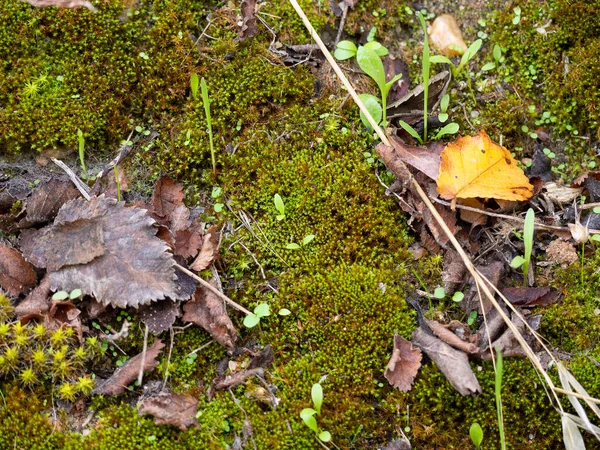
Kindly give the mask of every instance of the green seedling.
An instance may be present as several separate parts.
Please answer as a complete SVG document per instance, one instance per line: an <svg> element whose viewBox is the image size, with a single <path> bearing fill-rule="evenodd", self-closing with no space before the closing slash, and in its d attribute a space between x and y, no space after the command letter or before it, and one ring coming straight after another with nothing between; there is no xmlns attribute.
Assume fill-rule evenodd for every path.
<svg viewBox="0 0 600 450"><path fill-rule="evenodd" d="M527 212L524 225L523 235L523 239L525 251L524 256L519 255L513 258L510 264L512 268L518 268L523 266L524 282L524 286L527 287L529 268L533 245L533 238L535 223L535 212L530 208Z"/></svg>
<svg viewBox="0 0 600 450"><path fill-rule="evenodd" d="M316 235L307 235L303 238L302 242L302 246L306 246L307 245L314 240L315 236ZM290 243L286 245L286 249L292 250L296 250L301 248L300 244L294 243Z"/></svg>
<svg viewBox="0 0 600 450"><path fill-rule="evenodd" d="M518 6L512 9L515 15L512 20L512 22L514 25L518 25L520 23L521 19L521 8Z"/></svg>
<svg viewBox="0 0 600 450"><path fill-rule="evenodd" d="M328 431L320 430L317 423L315 416L320 415L323 398L323 392L322 387L318 382L312 385L311 396L314 408L305 408L300 413L300 417L307 426L310 429L315 433L320 441L325 442L329 442L331 439L331 435Z"/></svg>
<svg viewBox="0 0 600 450"><path fill-rule="evenodd" d="M452 299L453 301L458 303L462 301L464 298L464 293L458 291L453 294Z"/></svg>
<svg viewBox="0 0 600 450"><path fill-rule="evenodd" d="M291 311L289 309L283 308L278 311L278 315L283 316L287 316L291 314Z"/></svg>
<svg viewBox="0 0 600 450"><path fill-rule="evenodd" d="M442 55L434 55L430 57L429 61L432 63L437 63L448 64L452 73L453 77L458 76L466 66L470 60L474 57L481 47L483 41L480 39L475 40L463 54L460 61L458 67L448 58Z"/></svg>
<svg viewBox="0 0 600 450"><path fill-rule="evenodd" d="M477 311L472 311L469 316L467 322L468 325L470 326L474 324L477 318Z"/></svg>
<svg viewBox="0 0 600 450"><path fill-rule="evenodd" d="M502 383L503 369L503 359L500 350L496 347L497 356L496 363L495 386L495 392L497 415L501 447L502 450L506 450L506 444L504 428L503 417L503 412L501 396Z"/></svg>
<svg viewBox="0 0 600 450"><path fill-rule="evenodd" d="M80 163L82 170L82 177L83 179L87 179L87 173L84 158L85 141L82 132L79 128L77 132L78 142L78 147Z"/></svg>
<svg viewBox="0 0 600 450"><path fill-rule="evenodd" d="M204 78L202 78L200 83L202 98L203 103L207 122L209 139L209 143L211 154L212 163L213 171L213 176L216 176L216 163L215 152L213 143L212 122L211 120L210 105L208 90L206 82Z"/></svg>
<svg viewBox="0 0 600 450"><path fill-rule="evenodd" d="M437 287L434 291L434 297L438 299L444 299L446 295L445 291L443 287Z"/></svg>
<svg viewBox="0 0 600 450"><path fill-rule="evenodd" d="M438 119L443 123L447 121L449 117L447 113L447 110L449 106L449 101L450 99L449 94L445 94L441 99L440 104L440 109L441 111L439 115L438 114Z"/></svg>
<svg viewBox="0 0 600 450"><path fill-rule="evenodd" d="M117 199L119 203L121 200L121 192L120 179L119 174L118 167L115 165L113 169L114 171L115 180L117 188Z"/></svg>
<svg viewBox="0 0 600 450"><path fill-rule="evenodd" d="M283 201L281 196L277 193L274 196L274 201L275 207L278 213L280 213L275 218L279 221L285 219L285 205Z"/></svg>
<svg viewBox="0 0 600 450"><path fill-rule="evenodd" d="M252 328L258 324L262 318L270 315L270 310L269 305L265 303L261 303L254 308L254 313L246 316L243 322L244 326L248 328Z"/></svg>
<svg viewBox="0 0 600 450"><path fill-rule="evenodd" d="M70 292L64 291L58 291L53 294L52 299L53 300L57 301L74 300L81 297L82 295L82 290L80 289L75 289Z"/></svg>
<svg viewBox="0 0 600 450"><path fill-rule="evenodd" d="M220 187L216 186L217 187L214 187L211 193L211 197L215 200L219 199L220 198L222 194L222 190ZM215 202L213 208L216 213L219 213L223 211L225 205L221 202Z"/></svg>
<svg viewBox="0 0 600 450"><path fill-rule="evenodd" d="M424 123L423 142L427 142L428 108L428 90L429 86L430 64L431 62L429 49L427 28L425 23L425 19L421 13L417 14L424 34L423 56L422 67L424 94Z"/></svg>
<svg viewBox="0 0 600 450"><path fill-rule="evenodd" d="M470 428L469 430L469 434L471 439L477 450L481 450L481 444L483 440L483 431L481 427L478 423L473 423Z"/></svg>

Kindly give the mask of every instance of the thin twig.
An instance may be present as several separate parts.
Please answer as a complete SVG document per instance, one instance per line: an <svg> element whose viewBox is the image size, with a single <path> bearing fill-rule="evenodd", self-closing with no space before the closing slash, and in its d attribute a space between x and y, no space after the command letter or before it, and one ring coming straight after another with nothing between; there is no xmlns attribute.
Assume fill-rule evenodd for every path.
<svg viewBox="0 0 600 450"><path fill-rule="evenodd" d="M142 356L140 368L138 376L138 386L142 386L143 376L147 350L148 336L148 325L145 326L144 340L143 345Z"/></svg>
<svg viewBox="0 0 600 450"><path fill-rule="evenodd" d="M342 12L342 14L339 27L334 44L336 47L339 42L341 38L345 24L346 19L349 7L344 3L342 2L341 6Z"/></svg>
<svg viewBox="0 0 600 450"><path fill-rule="evenodd" d="M169 375L169 369L170 361L174 344L174 334L175 336L174 330L172 325L169 329L170 335L170 344L167 362L165 373L165 377L163 381L162 392L165 389Z"/></svg>
<svg viewBox="0 0 600 450"><path fill-rule="evenodd" d="M188 357L193 354L195 354L200 351L206 348L215 341L212 340L208 342L199 347L187 354Z"/></svg>
<svg viewBox="0 0 600 450"><path fill-rule="evenodd" d="M68 166L61 161L55 158L51 157L50 159L66 173L85 199L89 201L91 198L89 194L90 189Z"/></svg>
<svg viewBox="0 0 600 450"><path fill-rule="evenodd" d="M209 283L179 264L175 264L175 268L189 276L223 300L231 306L247 315L253 314L251 312L242 306L232 300Z"/></svg>

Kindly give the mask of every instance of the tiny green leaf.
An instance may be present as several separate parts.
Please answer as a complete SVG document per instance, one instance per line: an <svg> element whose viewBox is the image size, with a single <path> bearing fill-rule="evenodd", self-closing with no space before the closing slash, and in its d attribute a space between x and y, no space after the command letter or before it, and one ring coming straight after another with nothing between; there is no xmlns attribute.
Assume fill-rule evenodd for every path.
<svg viewBox="0 0 600 450"><path fill-rule="evenodd" d="M302 245L306 246L307 245L314 240L315 236L316 235L307 235L303 238Z"/></svg>
<svg viewBox="0 0 600 450"><path fill-rule="evenodd" d="M445 291L443 287L438 287L434 290L434 294L433 294L435 298L442 299L446 296Z"/></svg>
<svg viewBox="0 0 600 450"><path fill-rule="evenodd" d="M69 293L65 291L57 291L57 292L53 294L52 298L53 300L62 301L67 299L68 297L69 299Z"/></svg>
<svg viewBox="0 0 600 450"><path fill-rule="evenodd" d="M266 303L262 303L258 305L257 305L254 310L254 314L258 316L259 318L267 316L271 315L270 314L270 308L268 304Z"/></svg>
<svg viewBox="0 0 600 450"><path fill-rule="evenodd" d="M401 120L399 122L400 126L419 142L421 144L423 144L423 141L421 137L412 126L411 126L407 123Z"/></svg>
<svg viewBox="0 0 600 450"><path fill-rule="evenodd" d="M320 414L322 404L323 400L323 392L322 387L319 383L315 383L312 387L311 392L311 397L315 408L318 414Z"/></svg>
<svg viewBox="0 0 600 450"><path fill-rule="evenodd" d="M472 311L469 316L467 322L469 326L470 326L474 323L477 318L477 311Z"/></svg>
<svg viewBox="0 0 600 450"><path fill-rule="evenodd" d="M224 204L222 203L215 203L214 206L214 211L218 213L222 212L222 211L224 208Z"/></svg>
<svg viewBox="0 0 600 450"><path fill-rule="evenodd" d="M379 124L382 119L383 112L378 98L370 94L360 94L359 96L362 101L376 123ZM371 126L364 115L362 111L360 113L360 117L362 121L366 128L371 129Z"/></svg>
<svg viewBox="0 0 600 450"><path fill-rule="evenodd" d="M502 54L501 47L497 44L495 44L493 50L493 58L499 63L502 56Z"/></svg>
<svg viewBox="0 0 600 450"><path fill-rule="evenodd" d="M600 242L600 234L594 234L590 236L589 240L596 242Z"/></svg>
<svg viewBox="0 0 600 450"><path fill-rule="evenodd" d="M277 193L274 196L274 203L277 210L280 214L281 215L285 215L285 206L281 196Z"/></svg>
<svg viewBox="0 0 600 450"><path fill-rule="evenodd" d="M339 48L337 48L334 52L334 56L337 60L341 60L340 61L349 59L355 56L356 55L356 51L352 51Z"/></svg>
<svg viewBox="0 0 600 450"><path fill-rule="evenodd" d="M318 434L318 438L323 442L328 442L331 440L331 436L330 432L326 431L323 431Z"/></svg>
<svg viewBox="0 0 600 450"><path fill-rule="evenodd" d="M289 309L283 308L279 310L278 314L281 316L287 316L291 314L291 311Z"/></svg>
<svg viewBox="0 0 600 450"><path fill-rule="evenodd" d="M337 45L337 48L345 50L352 51L353 51L355 54L357 50L357 46L351 41L347 40L342 40L344 41L340 41Z"/></svg>
<svg viewBox="0 0 600 450"><path fill-rule="evenodd" d="M495 63L491 62L486 64L481 68L482 73L493 69L496 67Z"/></svg>
<svg viewBox="0 0 600 450"><path fill-rule="evenodd" d="M447 121L449 117L447 113L440 113L438 116L439 121L443 123Z"/></svg>
<svg viewBox="0 0 600 450"><path fill-rule="evenodd" d="M596 214L600 214L600 206L597 206L593 208L593 212Z"/></svg>
<svg viewBox="0 0 600 450"><path fill-rule="evenodd" d="M515 256L511 262L510 265L513 269L516 269L520 267L524 264L525 260L522 255L517 255L519 256Z"/></svg>
<svg viewBox="0 0 600 450"><path fill-rule="evenodd" d="M461 292L458 291L453 294L452 299L455 302L461 302L464 298L464 294Z"/></svg>
<svg viewBox="0 0 600 450"><path fill-rule="evenodd" d="M365 46L360 46L357 51L357 61L361 69L375 81L382 92L386 84L384 67L380 57L375 51Z"/></svg>
<svg viewBox="0 0 600 450"><path fill-rule="evenodd" d="M82 296L82 290L80 289L74 289L74 290L70 292L69 297L71 300L76 299Z"/></svg>
<svg viewBox="0 0 600 450"><path fill-rule="evenodd" d="M438 139L446 135L450 135L455 134L457 133L459 129L459 125L453 122L446 125L441 129L437 133L435 138Z"/></svg>
<svg viewBox="0 0 600 450"><path fill-rule="evenodd" d="M314 416L316 413L315 409L309 408L305 408L300 412L300 416L301 418L308 427L308 428L312 430L313 432L318 433L318 426L316 420Z"/></svg>
<svg viewBox="0 0 600 450"><path fill-rule="evenodd" d="M285 248L289 250L296 250L301 248L299 244L295 243L288 243Z"/></svg>
<svg viewBox="0 0 600 450"><path fill-rule="evenodd" d="M478 450L479 449L483 440L483 431L481 427L478 423L473 423L470 428L469 433L472 441Z"/></svg>
<svg viewBox="0 0 600 450"><path fill-rule="evenodd" d="M442 98L440 102L440 108L443 113L444 113L447 111L449 104L450 98L449 94L445 94Z"/></svg>
<svg viewBox="0 0 600 450"><path fill-rule="evenodd" d="M222 188L218 186L214 187L213 187L211 194L211 197L214 199L218 198L222 193Z"/></svg>
<svg viewBox="0 0 600 450"><path fill-rule="evenodd" d="M447 64L454 65L450 59L444 56L440 55L431 55L429 61L432 63L443 63Z"/></svg>
<svg viewBox="0 0 600 450"><path fill-rule="evenodd" d="M243 324L248 328L252 328L258 324L260 320L260 318L255 314L248 314L244 319Z"/></svg>

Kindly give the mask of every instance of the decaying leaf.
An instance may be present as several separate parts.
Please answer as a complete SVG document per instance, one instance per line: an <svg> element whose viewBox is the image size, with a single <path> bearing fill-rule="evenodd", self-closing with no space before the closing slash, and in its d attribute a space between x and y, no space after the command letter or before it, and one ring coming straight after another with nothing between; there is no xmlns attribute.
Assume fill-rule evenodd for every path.
<svg viewBox="0 0 600 450"><path fill-rule="evenodd" d="M175 254L180 256L186 259L195 257L203 246L203 235L202 226L198 224L194 224L187 228L177 231L175 235L174 250Z"/></svg>
<svg viewBox="0 0 600 450"><path fill-rule="evenodd" d="M443 147L437 142L426 147L419 147L406 144L396 137L392 136L391 141L395 154L391 157L396 157L405 163L415 168L434 180L438 178L439 174L440 161L440 157ZM381 143L378 146L378 153L386 151L387 147Z"/></svg>
<svg viewBox="0 0 600 450"><path fill-rule="evenodd" d="M423 120L424 92L424 85L421 83L397 101L388 104L387 109L387 116L389 120L394 119L401 119L409 123L415 123L415 121ZM437 108L442 97L446 91L451 78L449 71L443 71L429 79L428 102L431 112Z"/></svg>
<svg viewBox="0 0 600 450"><path fill-rule="evenodd" d="M37 282L37 276L31 264L26 261L17 250L4 245L0 245L0 286L11 295L18 295L33 288Z"/></svg>
<svg viewBox="0 0 600 450"><path fill-rule="evenodd" d="M254 376L262 377L264 374L264 369L261 367L252 369L241 370L231 375L223 376L216 378L213 383L214 389L221 390L227 389L241 384L246 380Z"/></svg>
<svg viewBox="0 0 600 450"><path fill-rule="evenodd" d="M482 130L478 135L459 138L455 141L448 144L441 155L440 174L437 180L437 192L444 198L449 200L459 198L472 198L477 197L524 201L532 196L533 187L509 151L505 148L491 141L488 135Z"/></svg>
<svg viewBox="0 0 600 450"><path fill-rule="evenodd" d="M242 24L240 30L240 40L252 38L259 33L257 25L257 21L255 13L256 4L256 0L241 0L241 6Z"/></svg>
<svg viewBox="0 0 600 450"><path fill-rule="evenodd" d="M49 331L54 331L66 325L74 329L80 342L83 343L83 335L81 315L81 311L70 301L57 301L51 300L50 307L48 312L44 317L44 324Z"/></svg>
<svg viewBox="0 0 600 450"><path fill-rule="evenodd" d="M180 307L179 302L173 301L169 299L165 299L149 305L144 305L139 308L138 315L143 323L148 326L149 331L155 335L157 335L169 329L180 315Z"/></svg>
<svg viewBox="0 0 600 450"><path fill-rule="evenodd" d="M215 260L218 254L219 248L220 236L216 226L212 226L204 236L202 246L200 252L197 257L190 266L190 270L201 271L209 267Z"/></svg>
<svg viewBox="0 0 600 450"><path fill-rule="evenodd" d="M471 354L475 354L479 352L479 348L474 344L463 340L454 333L435 320L424 320L433 333L439 338L450 345L455 348Z"/></svg>
<svg viewBox="0 0 600 450"><path fill-rule="evenodd" d="M457 286L462 283L467 270L465 265L462 259L456 250L452 249L448 249L444 255L442 265L442 275L441 275L445 292L454 292Z"/></svg>
<svg viewBox="0 0 600 450"><path fill-rule="evenodd" d="M184 315L181 319L185 322L192 322L206 330L219 343L228 348L233 349L238 338L238 334L227 314L223 300L222 300L209 290L199 285L192 299L184 305Z"/></svg>
<svg viewBox="0 0 600 450"><path fill-rule="evenodd" d="M50 305L50 296L51 292L50 285L49 276L46 274L38 286L33 289L26 298L15 307L15 314L20 320L28 316L35 316L40 317L48 312Z"/></svg>
<svg viewBox="0 0 600 450"><path fill-rule="evenodd" d="M70 201L61 208L53 225L37 231L24 232L21 238L23 254L38 267L47 267L50 273L51 289L70 291L80 288L85 294L94 296L101 303L118 307L138 306L168 297L172 299L185 298L177 288L173 257L167 252L165 243L155 236L154 222L142 208L126 208L115 200L101 196L92 198L89 202L81 198Z"/></svg>
<svg viewBox="0 0 600 450"><path fill-rule="evenodd" d="M121 367L116 370L112 376L98 385L92 392L92 394L99 395L117 395L123 392L128 385L137 379L142 363L143 355L140 353L128 361ZM152 370L158 366L157 358L164 346L164 344L158 338L148 350L145 355L143 370L145 372Z"/></svg>
<svg viewBox="0 0 600 450"><path fill-rule="evenodd" d="M558 263L561 267L565 268L578 261L578 256L577 251L572 243L559 239L554 239L548 246L546 250L547 261Z"/></svg>
<svg viewBox="0 0 600 450"><path fill-rule="evenodd" d="M47 183L42 184L34 190L31 196L26 202L25 211L26 209L26 217L19 222L19 227L24 228L29 227L36 224L49 222L54 218L63 204L75 198L79 197L80 193L70 181L52 180Z"/></svg>
<svg viewBox="0 0 600 450"><path fill-rule="evenodd" d="M155 396L144 398L138 405L138 414L141 415L149 414L155 417L155 425L173 425L184 431L191 426L200 427L196 418L198 404L198 400L190 395L186 395L173 393L161 393Z"/></svg>
<svg viewBox="0 0 600 450"><path fill-rule="evenodd" d="M386 81L387 83L397 75L402 74L402 78L395 82L388 94L387 100L388 104L400 99L407 94L410 83L409 76L409 68L407 63L401 58L394 58L388 55L383 59Z"/></svg>
<svg viewBox="0 0 600 450"><path fill-rule="evenodd" d="M384 375L392 386L398 388L404 392L410 391L413 383L421 364L422 355L420 350L413 348L412 344L401 336L395 334L394 339L394 346L391 358L386 368Z"/></svg>
<svg viewBox="0 0 600 450"><path fill-rule="evenodd" d="M413 344L424 352L434 361L436 365L453 387L463 396L480 394L482 391L478 381L471 369L467 356L464 352L457 350L419 327L413 332L412 339Z"/></svg>
<svg viewBox="0 0 600 450"><path fill-rule="evenodd" d="M170 221L174 212L179 206L183 205L184 194L182 185L165 176L161 176L157 181L154 188L151 204L152 208L151 212L155 215Z"/></svg>
<svg viewBox="0 0 600 450"><path fill-rule="evenodd" d="M504 288L501 293L515 306L529 307L538 306L547 306L558 302L560 298L560 290L550 287L514 287L512 288Z"/></svg>

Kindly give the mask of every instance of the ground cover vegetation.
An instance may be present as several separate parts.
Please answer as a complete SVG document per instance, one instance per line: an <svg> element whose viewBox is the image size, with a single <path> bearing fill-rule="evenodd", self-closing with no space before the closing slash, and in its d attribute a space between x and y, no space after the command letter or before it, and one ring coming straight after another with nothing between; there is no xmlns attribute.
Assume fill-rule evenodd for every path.
<svg viewBox="0 0 600 450"><path fill-rule="evenodd" d="M477 307L467 308L469 283L444 284L445 258L424 240L391 187L395 178L375 152L376 139L325 62L297 46L313 42L292 6L282 1L259 3L256 36L240 40L240 23L247 19L233 3L165 0L135 2L115 0L95 4L97 13L84 8L40 8L14 0L0 0L0 126L1 182L22 178L24 195L0 204L3 247L18 247L30 262L43 259L24 244L31 225L10 226L33 201L27 195L51 182L50 166L24 171L22 160L61 155L76 172L94 178L119 147L134 149L113 178L126 177L112 192L153 212L179 261L189 261L203 280L218 278L221 292L258 316L253 327L244 326L244 314L230 309L227 333L204 331L187 307L210 299L193 296L178 319L148 338L144 304L90 294L82 284L63 289L72 299L51 301L51 288L45 287L46 311L18 312L26 293L0 277L4 294L0 295L0 448L55 449L322 448L396 448L404 434L414 448L470 448L469 428L476 422L484 429L482 448L501 448L499 429L503 427L507 448L557 449L564 445L561 419L530 362L522 357L504 358L501 395L503 421L498 420L495 365L488 359L468 362L481 388L480 396L461 395L435 365L425 360L409 391L393 388L384 373L395 348L394 335L409 339L424 321L468 323L467 334L474 334L484 321ZM483 46L460 71L454 70L443 113L460 126L460 135L476 135L481 128L511 151L514 160L527 174L565 185L596 164L598 137L596 58L599 35L592 2L562 1L465 6L456 17L469 44L481 38ZM537 317L538 331L591 397L600 398L599 253L594 242L579 239L575 261L551 259L549 246L556 238L549 230L536 229L535 248L524 249L522 229L513 224L494 226L495 253L503 253L506 268L516 255L532 254L528 269L538 285L561 292L560 302L534 303L529 317ZM343 38L364 45L370 33L404 64L411 88L423 82L423 32L414 3L362 0L339 10L310 0L299 2L333 51L340 18L344 15ZM187 422L167 418L163 424L139 412L165 388L196 402ZM570 204L557 206L561 220L598 229L596 213L576 218L582 204L596 201L594 187L581 181ZM351 62L341 62L359 91L380 97L378 87ZM211 240L211 225L219 229L218 257L196 266L195 254ZM111 395L101 383L119 368L131 373L118 395ZM456 10L443 2L426 2L423 16L429 23L438 15ZM528 286L528 275L515 268L502 284L507 287ZM171 203L182 207L185 193L186 226L178 228ZM316 431L299 414L308 407L318 409ZM37 278L55 271L45 260L28 286L37 290ZM189 235L181 245L177 232L200 236L194 253ZM208 96L195 92L193 79L206 81ZM423 105L411 125L422 136ZM583 433L587 448L600 448L591 433ZM229 377L250 372L254 375L228 385ZM432 78L446 68L439 63L430 65ZM162 173L181 183L181 189L172 181L155 182ZM108 309L94 316L94 298ZM51 220L33 222L31 208L25 217L38 228ZM316 384L323 388L319 403L311 393ZM532 199L538 218L550 216ZM84 170L77 150L85 139ZM446 124L432 121L429 137ZM549 368L550 377L560 386L557 371ZM426 248L424 257L414 257L417 247ZM108 213L120 207L100 202ZM431 293L443 285L446 289L437 298Z"/></svg>

